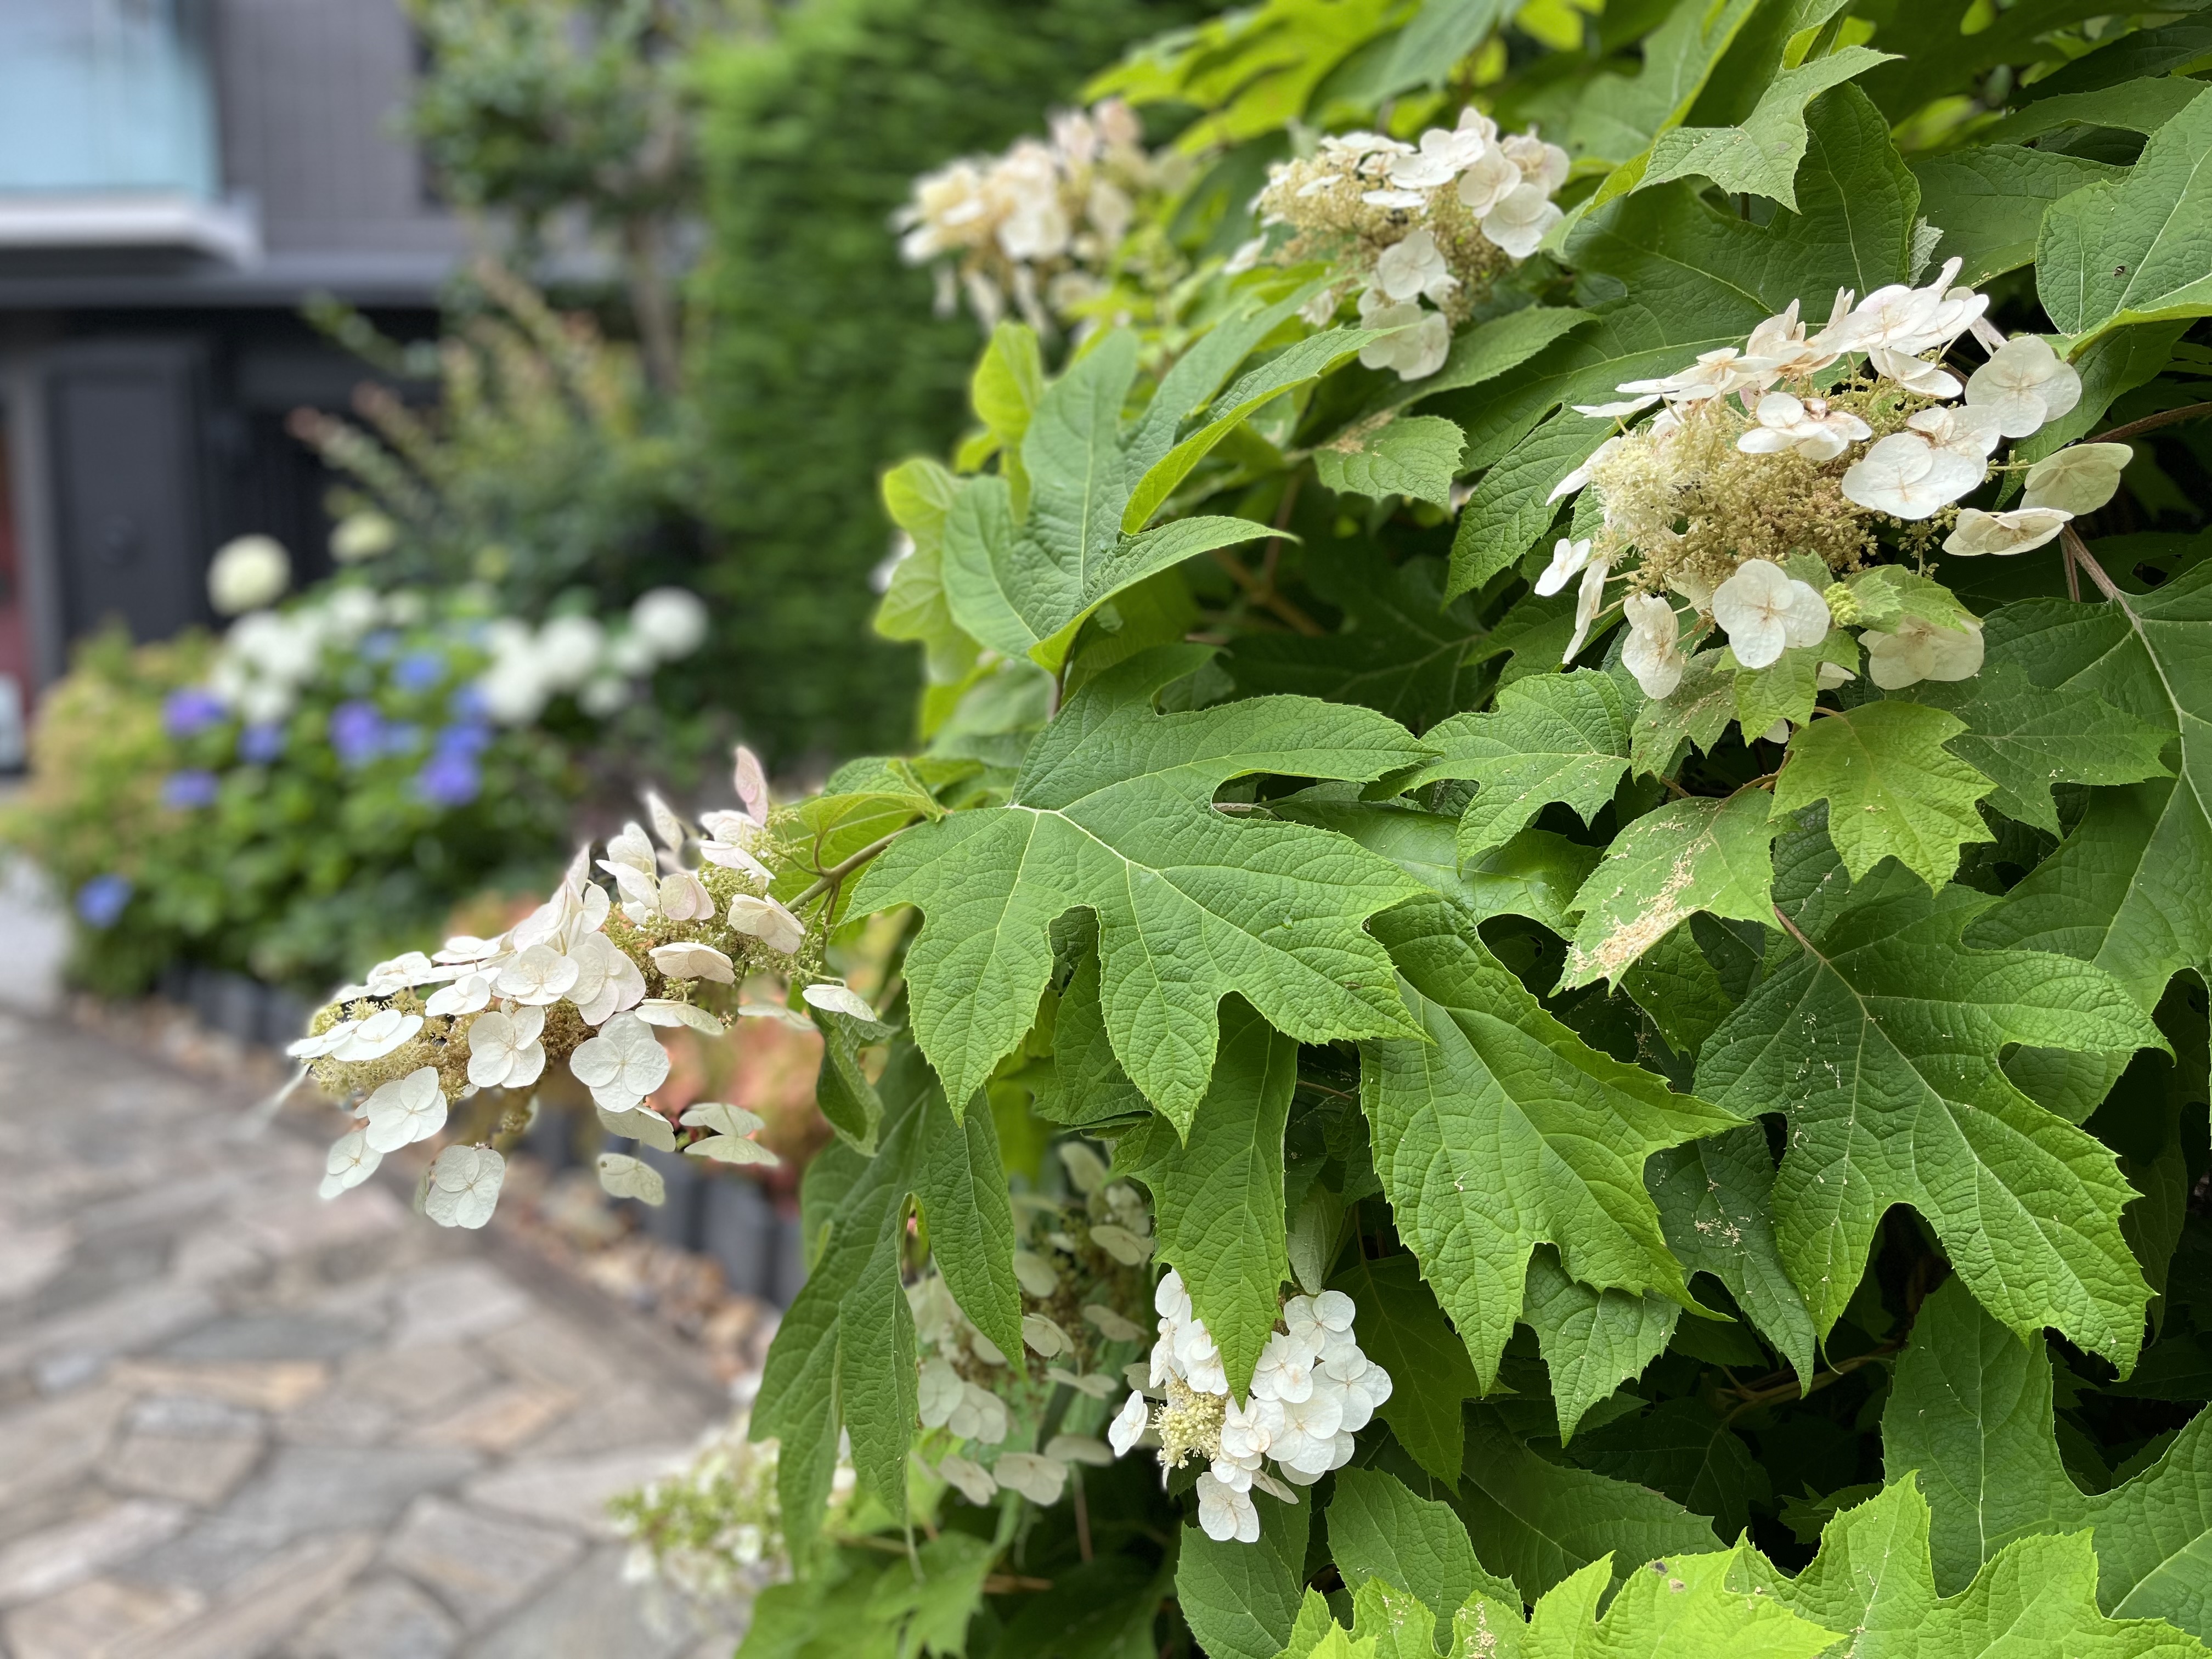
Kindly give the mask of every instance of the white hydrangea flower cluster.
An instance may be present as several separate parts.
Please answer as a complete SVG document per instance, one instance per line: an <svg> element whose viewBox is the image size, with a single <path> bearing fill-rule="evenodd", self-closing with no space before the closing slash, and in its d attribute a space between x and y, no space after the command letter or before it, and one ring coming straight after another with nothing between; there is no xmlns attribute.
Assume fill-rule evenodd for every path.
<svg viewBox="0 0 2212 1659"><path fill-rule="evenodd" d="M706 608L697 596L682 588L663 587L648 591L634 603L624 623L612 628L587 614L554 617L535 628L516 618L498 618L485 629L483 641L492 660L477 684L490 717L505 725L525 725L535 720L552 696L570 692L586 713L604 719L631 701L637 685L663 665L691 656L705 641L709 629Z"/></svg>
<svg viewBox="0 0 2212 1659"><path fill-rule="evenodd" d="M1283 1305L1281 1322L1261 1352L1245 1403L1234 1401L1218 1347L1196 1313L1179 1274L1170 1268L1156 1288L1158 1331L1146 1387L1133 1389L1108 1432L1115 1455L1124 1455L1150 1433L1164 1468L1173 1468L1194 1455L1209 1462L1196 1484L1200 1527L1215 1541L1257 1542L1261 1522L1251 1493L1256 1489L1285 1502L1297 1502L1292 1486L1310 1486L1351 1459L1358 1434L1393 1394L1389 1374L1360 1351L1354 1333L1355 1304L1340 1291L1291 1297Z"/></svg>
<svg viewBox="0 0 2212 1659"><path fill-rule="evenodd" d="M611 625L585 614L556 617L536 628L520 619L456 613L443 623L455 644L487 651L491 660L474 684L486 716L502 726L524 726L536 720L552 696L570 691L587 714L604 718L629 702L639 683L662 665L691 655L705 642L708 622L703 602L686 590L665 586L641 595L623 620ZM284 720L295 708L304 690L351 667L368 637L380 629L417 629L430 620L430 605L418 590L384 592L349 580L311 592L283 611L255 610L240 617L227 632L204 688L249 725Z"/></svg>
<svg viewBox="0 0 2212 1659"><path fill-rule="evenodd" d="M1040 332L1048 329L1048 310L1064 315L1101 290L1101 278L1137 218L1139 201L1148 193L1170 185L1179 158L1147 153L1137 115L1121 100L1109 98L1088 111L1062 111L1051 118L1048 140L1023 138L1000 156L960 159L916 180L911 199L893 217L902 258L910 264L934 266L939 315L949 315L960 292L987 330L1005 316L1009 301Z"/></svg>
<svg viewBox="0 0 2212 1659"><path fill-rule="evenodd" d="M1266 232L1237 252L1230 269L1247 269L1264 254L1281 264L1325 258L1344 273L1344 280L1316 296L1307 314L1317 327L1327 321L1346 294L1357 294L1363 324L1401 331L1364 349L1362 362L1413 381L1437 372L1449 351L1452 329L1486 295L1497 275L1531 255L1563 214L1552 198L1569 175L1567 152L1531 131L1501 137L1490 118L1468 106L1453 128L1431 128L1415 145L1365 131L1322 138L1313 155L1275 165L1255 204Z"/></svg>
<svg viewBox="0 0 2212 1659"><path fill-rule="evenodd" d="M1125 1378L1112 1349L1127 1354L1146 1333L1122 1304L1141 1309L1146 1268L1153 1249L1150 1216L1141 1194L1127 1182L1111 1181L1106 1164L1088 1145L1070 1139L1056 1148L1079 1202L1064 1206L1042 1197L1018 1199L1029 1218L1029 1235L1013 1254L1013 1269L1023 1296L1023 1354L1009 1358L960 1310L941 1278L930 1273L908 1289L922 1358L918 1382L919 1421L959 1443L939 1457L935 1473L973 1504L987 1504L1005 1488L1045 1506L1060 1501L1072 1464L1107 1465L1115 1455L1095 1434L1058 1432L1040 1450L992 1450L1032 1430L1054 1391L1065 1386L1077 1397L1063 1422L1096 1424Z"/></svg>
<svg viewBox="0 0 2212 1659"><path fill-rule="evenodd" d="M327 1200L366 1181L386 1154L441 1134L453 1109L485 1091L526 1091L554 1060L564 1061L615 1129L637 1113L637 1136L668 1145L666 1121L643 1103L668 1077L672 1061L653 1030L682 1025L721 1036L724 1018L694 999L703 990L738 987L757 970L806 978L808 927L769 894L768 793L758 760L740 748L735 780L744 810L707 813L696 833L653 795L647 799L660 847L634 823L611 841L597 867L614 878L619 899L591 878L590 848L580 850L547 902L504 934L450 938L434 956L414 951L376 965L362 983L341 988L288 1051L360 1121L331 1148L321 1193ZM441 1224L480 1228L494 1212L504 1164L491 1146L451 1144L438 1154L418 1189L419 1207ZM772 1155L745 1138L761 1124L738 1109L709 1103L684 1115L701 1154L726 1162L773 1162ZM873 1018L865 1001L842 985L805 984L809 1000ZM481 1128L489 1135L519 1132L527 1116L509 1108ZM739 1005L733 1012L790 1017L781 1006ZM696 848L701 863L685 866L685 849Z"/></svg>
<svg viewBox="0 0 2212 1659"><path fill-rule="evenodd" d="M1858 300L1839 290L1826 325L1809 336L1796 303L1753 329L1743 346L1710 350L1674 374L1620 384L1623 401L1576 407L1587 416L1622 422L1662 404L1656 418L1608 438L1552 491L1553 501L1589 489L1535 587L1547 596L1578 580L1576 628L1563 659L1579 653L1616 569L1627 557L1624 662L1650 697L1671 696L1687 664L1683 619L1668 594L1689 601L1691 636L1717 628L1742 669L1771 666L1787 649L1818 646L1856 613L1834 580L1858 571L1882 550L1876 530L1887 530L1904 551L1923 560L1936 545L1957 557L2023 553L2057 538L2067 523L2111 500L2130 453L2124 444L2075 444L2028 468L2022 505L2002 513L1954 505L2001 470L1991 459L2003 441L2026 438L2075 407L2081 394L2080 374L2038 336L2004 337L1986 321L1987 296L1953 284L1961 263L1954 258L1925 286L1890 285ZM1869 677L1885 689L1978 673L1983 641L1971 619L1907 616L1893 628L1865 629ZM1944 359L1970 333L1988 356L1963 381ZM1820 684L1840 684L1853 671L1826 663Z"/></svg>
<svg viewBox="0 0 2212 1659"><path fill-rule="evenodd" d="M741 1601L788 1577L791 1569L777 1486L781 1449L775 1438L749 1442L750 1411L740 1409L728 1422L705 1436L690 1467L616 1498L608 1507L615 1532L630 1540L623 1574L629 1583L661 1583L701 1602ZM848 1447L841 1447L826 1506L826 1522L834 1529L851 1504L858 1484Z"/></svg>

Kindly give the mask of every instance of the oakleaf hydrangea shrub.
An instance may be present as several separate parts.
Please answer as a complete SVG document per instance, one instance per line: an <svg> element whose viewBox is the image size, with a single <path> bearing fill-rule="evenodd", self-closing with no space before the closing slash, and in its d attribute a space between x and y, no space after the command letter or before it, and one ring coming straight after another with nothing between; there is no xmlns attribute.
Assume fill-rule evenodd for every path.
<svg viewBox="0 0 2212 1659"><path fill-rule="evenodd" d="M548 906L511 933L386 963L320 1015L301 1053L356 1118L331 1176L414 1136L426 1215L477 1225L537 1088L563 1065L621 1135L708 1158L758 1144L723 1108L659 1110L664 1028L805 1019L823 1036L817 1099L836 1133L800 1188L810 1277L781 1325L742 1433L621 1506L638 1574L753 1599L745 1652L1281 1656L2203 1654L2212 1627L2206 1004L2212 575L2203 512L2212 96L2190 75L2202 43L2162 19L2060 9L1675 5L1620 14L1266 3L1146 46L1099 80L1189 172L1134 205L1120 251L1040 148L922 187L908 252L993 281L1005 305L975 368L972 430L889 474L883 498L906 535L878 624L929 656L915 752L849 762L818 792L772 801L741 756L738 814L653 819L581 854ZM1224 233L1145 302L1054 308L1060 276L1106 273L1188 214ZM835 968L862 927L896 933L893 972L863 999Z"/></svg>

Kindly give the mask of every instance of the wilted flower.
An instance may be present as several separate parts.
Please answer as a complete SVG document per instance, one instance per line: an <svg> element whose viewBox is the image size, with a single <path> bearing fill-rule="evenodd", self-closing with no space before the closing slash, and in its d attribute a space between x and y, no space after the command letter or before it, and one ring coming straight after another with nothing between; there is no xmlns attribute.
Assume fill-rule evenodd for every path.
<svg viewBox="0 0 2212 1659"><path fill-rule="evenodd" d="M1860 636L1868 651L1868 676L1882 690L1898 690L1924 680L1961 681L1979 672L1984 659L1984 638L1978 623L1970 623L1960 629L1943 629L1917 617L1906 616L1889 631L1866 629Z"/></svg>
<svg viewBox="0 0 2212 1659"><path fill-rule="evenodd" d="M1993 514L1973 508L1964 509L1943 545L1946 551L1958 556L2019 554L2043 545L2057 537L2073 514L2062 509L2033 507Z"/></svg>

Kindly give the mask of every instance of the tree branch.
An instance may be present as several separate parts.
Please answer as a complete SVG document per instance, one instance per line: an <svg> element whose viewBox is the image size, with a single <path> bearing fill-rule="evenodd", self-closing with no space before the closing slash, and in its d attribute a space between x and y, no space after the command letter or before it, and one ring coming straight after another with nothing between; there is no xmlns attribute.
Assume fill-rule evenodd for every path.
<svg viewBox="0 0 2212 1659"><path fill-rule="evenodd" d="M2107 442L2120 441L2159 428L2212 415L2212 400L2157 413L2106 431L2085 441L2090 442Z"/></svg>

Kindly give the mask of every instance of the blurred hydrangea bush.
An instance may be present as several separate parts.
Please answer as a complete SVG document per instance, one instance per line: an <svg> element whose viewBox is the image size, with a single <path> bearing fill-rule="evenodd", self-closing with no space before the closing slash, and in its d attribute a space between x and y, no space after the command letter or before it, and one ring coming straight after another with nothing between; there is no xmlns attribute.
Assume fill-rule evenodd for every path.
<svg viewBox="0 0 2212 1659"><path fill-rule="evenodd" d="M168 963L198 963L319 994L355 962L440 921L472 894L538 888L557 863L573 815L590 790L620 720L648 695L657 669L696 651L706 635L704 606L683 589L656 588L611 619L573 609L535 624L501 613L481 586L383 592L349 575L278 608L249 611L222 637L134 647L118 633L91 642L41 709L30 792L0 831L42 865L70 897L78 936L73 973L79 982L112 995L143 991Z"/></svg>

